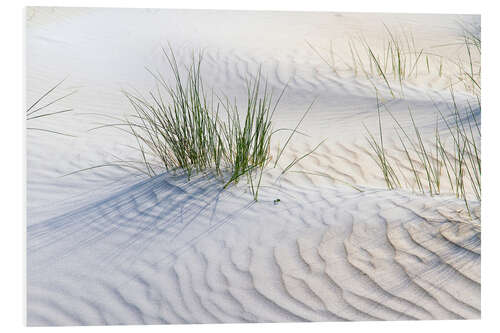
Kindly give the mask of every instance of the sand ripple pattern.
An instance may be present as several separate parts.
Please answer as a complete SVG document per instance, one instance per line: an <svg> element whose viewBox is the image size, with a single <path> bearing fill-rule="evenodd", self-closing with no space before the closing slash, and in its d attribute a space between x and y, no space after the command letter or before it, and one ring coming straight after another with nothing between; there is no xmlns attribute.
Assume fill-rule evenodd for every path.
<svg viewBox="0 0 500 333"><path fill-rule="evenodd" d="M64 215L28 227L28 325L75 325L245 322L448 319L480 318L480 283L481 239L480 222L465 217L461 201L448 197L431 198L395 191L376 190L361 192L345 187L314 188L286 187L267 190L257 204L239 188L225 191L212 179L200 177L187 184L179 177L162 175L139 183L109 197ZM479 217L479 205L473 205L473 210ZM276 205L272 201L279 195L282 201Z"/></svg>

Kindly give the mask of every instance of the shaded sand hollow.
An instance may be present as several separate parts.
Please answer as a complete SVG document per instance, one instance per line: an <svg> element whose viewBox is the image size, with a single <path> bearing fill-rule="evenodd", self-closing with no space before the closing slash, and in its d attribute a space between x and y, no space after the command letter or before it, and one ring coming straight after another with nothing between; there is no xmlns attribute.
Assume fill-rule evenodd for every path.
<svg viewBox="0 0 500 333"><path fill-rule="evenodd" d="M456 46L465 25L478 30L480 23L478 16L194 11L31 8L27 10L27 100L32 102L55 83L67 76L59 94L78 91L60 102L60 108L75 108L72 112L37 120L36 127L70 133L72 137L27 130L28 191L27 234L27 313L28 325L74 325L369 320L478 319L481 314L481 225L480 202L470 199L470 217L462 200L455 198L443 183L443 194L437 196L421 195L408 190L386 191L384 180L371 155L363 124L374 131L378 129L377 101L372 82L350 70L347 40L362 35L374 45L383 45L385 26L412 31L416 43L448 59L463 56L464 50ZM246 98L243 78L256 72L260 65L275 92L289 85L275 116L276 127L293 127L313 99L317 100L300 129L308 134L297 136L276 168L265 171L258 202L254 201L244 181L223 191L224 182L208 174L190 179L166 171L150 179L130 169L109 166L61 177L76 170L112 162L114 157L135 158L134 139L110 128L88 131L116 117L132 112L120 89L136 89L144 93L154 85L145 68L166 69L160 48L169 42L181 63L188 63L192 50L204 49L204 83L234 97L244 106ZM404 93L392 98L382 82L375 81L385 105L399 118L403 126L412 125L407 111L409 105L426 141L431 141L436 127L446 139L446 125L436 122L436 106L445 112L452 101L447 87L456 70L449 62L442 76L421 67L422 74L403 83ZM306 42L326 52L332 40L338 70L333 71ZM288 163L327 137L326 143L284 175L279 175ZM475 98L466 88L456 87L455 102L461 108ZM386 138L393 157L401 156L395 136ZM390 131L394 126L384 114L382 127ZM274 159L279 140L271 148Z"/></svg>

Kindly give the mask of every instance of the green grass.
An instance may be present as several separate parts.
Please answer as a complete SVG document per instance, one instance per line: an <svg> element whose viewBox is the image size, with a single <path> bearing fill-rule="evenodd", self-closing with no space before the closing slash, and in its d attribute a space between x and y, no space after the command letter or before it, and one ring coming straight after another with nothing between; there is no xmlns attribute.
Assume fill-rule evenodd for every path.
<svg viewBox="0 0 500 333"><path fill-rule="evenodd" d="M407 130L394 115L385 106L383 111L389 114L394 124L395 133L399 143L398 151L403 154L403 160L390 156L390 152L384 144L384 135L382 130L380 101L377 94L377 106L379 130L379 135L375 136L366 128L368 142L373 152L372 156L381 171L388 189L407 188L423 194L437 195L443 193L443 185L447 184L452 193L458 198L462 198L470 215L469 200L474 199L481 201L481 149L480 145L481 133L480 123L481 105L480 84L481 72L480 62L475 61L476 55L481 54L481 39L468 32L464 31L463 41L455 45L465 47L467 56L465 60L456 62L459 69L456 81L450 85L450 94L452 102L446 115L436 105L436 123L433 137L431 141L425 141L422 134L422 130L417 126L412 109L408 109L411 122L411 127ZM475 96L477 108L473 108L469 101L464 108L457 105L455 98L454 86L464 83L466 90ZM442 60L440 60L439 75L442 75ZM439 130L439 123L444 124L444 132ZM404 76L404 69L399 76L401 81ZM426 56L426 65L429 72L428 56ZM416 65L421 57L421 52L415 61ZM398 63L392 68L401 68Z"/></svg>
<svg viewBox="0 0 500 333"><path fill-rule="evenodd" d="M379 53L365 39L361 39L361 46L369 60L370 70L370 78L372 79L377 77L382 78L393 98L396 96L394 88L390 83L392 81L397 82L399 86L399 95L404 97L403 82L411 78L417 78L419 73L419 67L423 62L427 70L427 74L431 73L429 58L435 58L436 55L416 46L415 40L412 33L404 33L397 34L387 26L384 25L388 37ZM373 68L375 68L375 74Z"/></svg>
<svg viewBox="0 0 500 333"><path fill-rule="evenodd" d="M405 129L394 115L386 107L384 111L388 113L394 122L396 134L400 144L399 151L403 153L403 161L388 156L389 152L384 145L381 121L381 110L378 108L379 134L378 138L367 129L368 134L367 139L374 153L373 157L383 175L388 189L407 188L424 194L437 195L442 193L443 182L447 182L451 191L458 198L463 199L468 210L470 198L481 201L481 158L480 139L481 135L480 124L475 111L470 104L464 110L460 110L455 102L453 90L451 91L452 101L451 115L446 116L437 108L436 125L432 142L424 141L421 131L415 121L412 110L408 109L411 122L410 130ZM438 120L445 124L445 132L448 136L448 140L444 141L438 127ZM410 170L409 176L402 169Z"/></svg>
<svg viewBox="0 0 500 333"><path fill-rule="evenodd" d="M465 45L467 52L467 58L463 61L459 61L458 65L460 69L460 73L458 79L462 81L467 91L472 91L475 95L480 95L481 87L481 65L480 61L481 53L481 39L470 32L464 29L463 45ZM473 60L479 55L479 61Z"/></svg>
<svg viewBox="0 0 500 333"><path fill-rule="evenodd" d="M272 119L286 86L276 98L259 70L253 79L247 80L247 108L242 111L238 109L237 103L226 96L217 96L212 91L208 92L204 86L201 73L202 54L193 55L191 64L182 73L171 48L163 51L168 62L174 83L170 85L162 74L151 72L157 84L157 89L148 93L147 97L125 92L126 96L135 113L120 123L104 125L118 127L135 138L137 149L140 153L143 172L151 176L157 175L159 160L160 170L174 170L185 172L189 180L196 173L209 171L224 179L224 188L239 182L243 177L247 180L255 200L257 200L264 169L271 159L270 149L272 136L278 131L286 129L273 130ZM309 108L300 120L275 158L274 168L283 152L308 112ZM287 166L284 173L300 160L313 152L317 147L312 151L307 153Z"/></svg>
<svg viewBox="0 0 500 333"><path fill-rule="evenodd" d="M465 29L464 30L463 37L455 43L426 48L419 47L412 33L404 31L398 31L385 25L386 39L377 45L370 44L362 35L347 41L347 45L351 60L346 61L337 55L338 60L335 60L335 55L330 44L329 57L324 56L322 52L310 43L306 42L316 55L337 74L346 70L352 72L354 76L363 75L376 90L380 82L385 86L393 98L404 97L404 82L416 78L420 75L432 75L450 81L450 86L463 83L466 91L473 92L480 91L480 61L475 60L481 53L481 39ZM453 58L444 57L436 53L435 49L447 46L457 46L456 54Z"/></svg>
<svg viewBox="0 0 500 333"><path fill-rule="evenodd" d="M50 117L56 115L73 111L73 109L63 109L55 111L48 111L47 109L56 105L60 101L77 92L73 91L69 93L51 100L47 101L53 94L59 86L63 83L65 79L63 79L56 84L51 88L44 93L34 102L26 109L26 118L28 125L26 130L35 131L39 131L62 135L67 136L74 136L67 134L61 132L44 128L36 127L32 127L33 120L46 117Z"/></svg>

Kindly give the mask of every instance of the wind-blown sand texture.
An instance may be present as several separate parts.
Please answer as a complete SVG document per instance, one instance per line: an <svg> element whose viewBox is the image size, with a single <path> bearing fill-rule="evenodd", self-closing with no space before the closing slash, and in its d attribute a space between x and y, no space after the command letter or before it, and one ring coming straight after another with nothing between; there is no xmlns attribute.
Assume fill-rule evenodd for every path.
<svg viewBox="0 0 500 333"><path fill-rule="evenodd" d="M417 44L453 60L465 52L456 45L465 26L480 29L478 16L440 15L254 12L115 9L28 8L27 13L27 96L28 104L67 75L59 95L78 90L58 103L58 108L73 107L75 111L36 120L36 127L65 132L73 137L28 130L27 146L28 156L27 303L28 325L76 325L369 320L476 319L481 316L481 225L480 202L470 199L470 217L462 200L446 193L433 197L404 190L389 191L372 155L363 125L378 130L377 102L372 83L349 68L348 39L361 35L376 46L387 38L384 26L411 31ZM225 190L223 182L206 173L189 180L170 171L151 178L126 168L108 166L62 176L81 169L112 162L116 158L137 159L134 139L112 128L91 129L132 111L120 89L147 91L155 84L144 67L167 70L161 47L170 43L180 63L188 64L193 50L204 49L203 75L206 85L246 103L245 77L255 74L260 65L275 92L289 85L275 115L276 127L292 128L315 97L315 103L300 129L309 136L298 135L277 168L266 170L258 202L254 201L244 181ZM404 95L392 99L382 82L376 82L387 106L407 126L412 126L407 110L409 105L426 140L432 140L436 122L436 105L445 111L451 102L446 75L454 76L450 63L441 77L434 72L404 81ZM287 174L279 175L282 169L327 137L326 141L315 153L297 163ZM328 66L307 43L328 54L331 41L338 70ZM474 96L458 86L455 91L456 104L464 107ZM399 157L396 137L389 137L386 144ZM389 131L395 125L383 114L383 127ZM438 123L439 130L446 136L445 124Z"/></svg>

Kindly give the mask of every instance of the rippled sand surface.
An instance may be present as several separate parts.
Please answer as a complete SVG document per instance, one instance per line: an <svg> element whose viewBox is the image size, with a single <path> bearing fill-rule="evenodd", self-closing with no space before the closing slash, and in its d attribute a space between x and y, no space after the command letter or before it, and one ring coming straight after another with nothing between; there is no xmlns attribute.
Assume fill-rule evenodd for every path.
<svg viewBox="0 0 500 333"><path fill-rule="evenodd" d="M364 127L378 129L377 101L372 82L348 69L350 55L347 41L360 35L375 46L384 41L385 26L410 31L420 47L431 48L444 57L458 57L464 50L455 46L464 25L480 27L478 16L434 15L254 12L59 8L28 8L27 13L27 99L32 102L57 82L67 77L58 93L77 92L60 102L61 107L75 108L73 112L38 119L35 126L70 133L72 137L28 130L27 147L28 173L27 286L29 326L127 324L447 319L476 319L481 317L481 203L470 199L470 217L463 202L452 195L427 196L402 190L388 191L370 150ZM244 182L223 191L224 182L210 175L199 175L190 180L167 171L151 179L119 167L96 168L66 176L73 171L111 162L115 156L134 157L134 139L111 128L89 130L132 112L120 89L147 91L155 83L144 68L167 70L161 47L170 43L180 63L188 64L193 50L204 50L203 73L206 85L233 97L244 106L246 95L244 79L261 67L274 91L289 85L276 113L275 127L294 127L313 99L317 99L300 129L308 135L297 136L276 169L266 170L258 202L254 201ZM429 73L404 82L404 97L389 99L382 83L379 88L387 106L405 126L412 126L407 110L409 105L426 140L432 140L436 127L436 106L445 111L451 102L445 77ZM286 165L327 138L315 153L297 163L289 173L279 175ZM334 71L318 56L318 49L327 53L332 44L339 70ZM457 88L454 101L461 107L474 98L468 91ZM403 155L394 136L385 143L395 157ZM383 128L393 129L388 115L383 115ZM445 124L438 124L438 130L447 135ZM273 159L279 145L272 146Z"/></svg>

